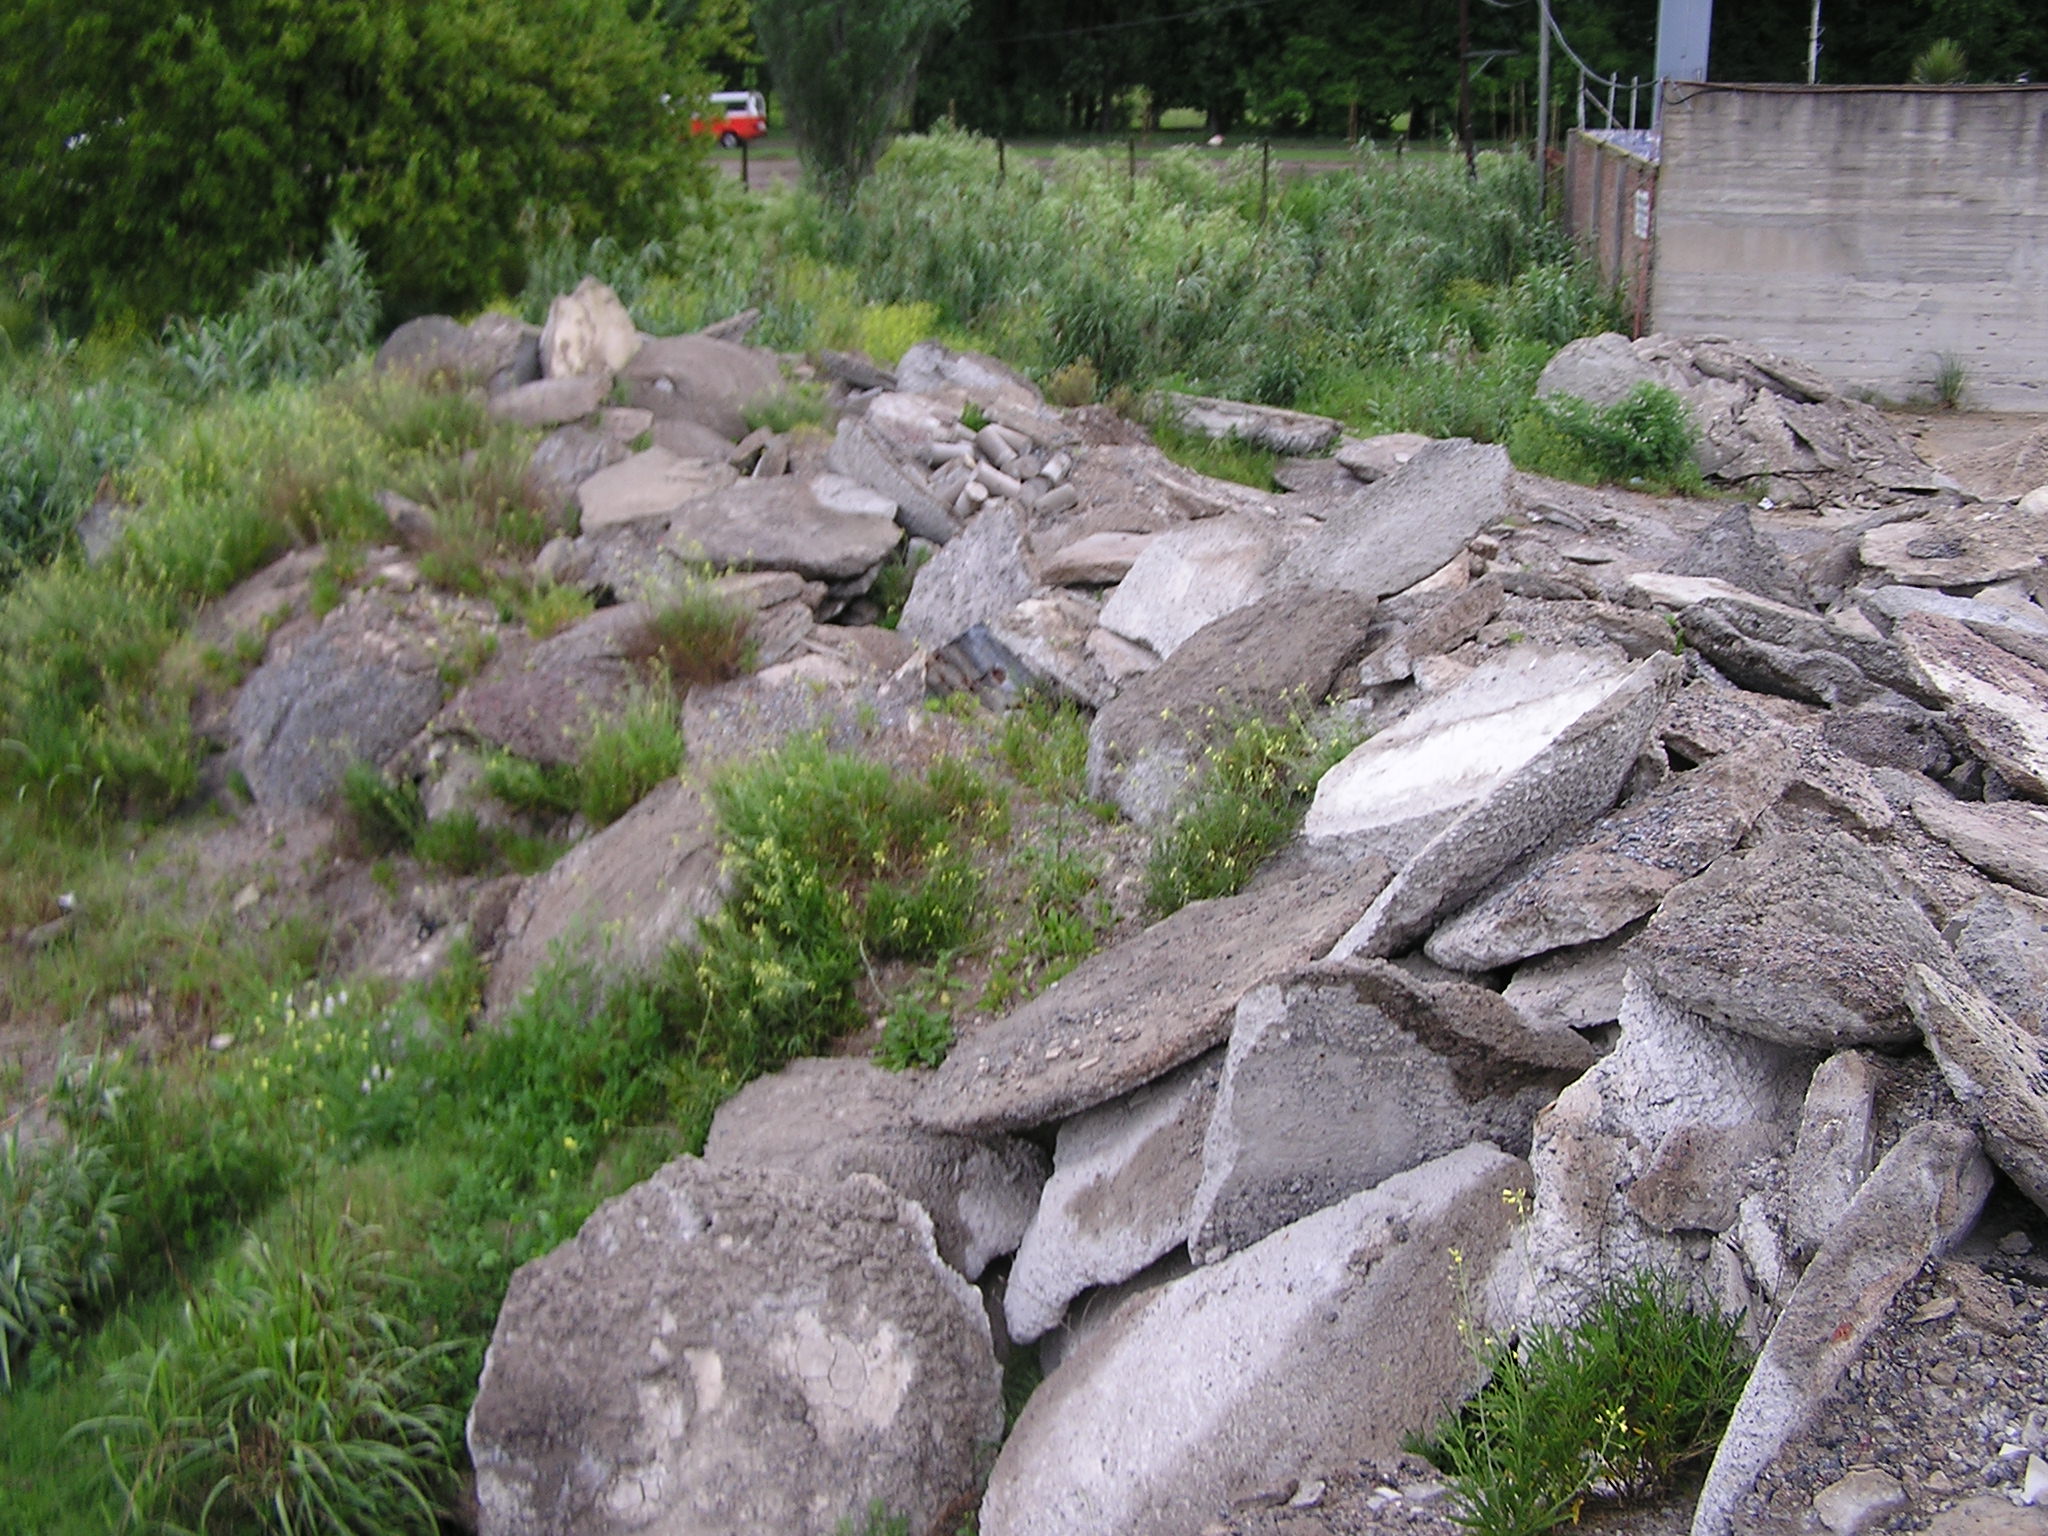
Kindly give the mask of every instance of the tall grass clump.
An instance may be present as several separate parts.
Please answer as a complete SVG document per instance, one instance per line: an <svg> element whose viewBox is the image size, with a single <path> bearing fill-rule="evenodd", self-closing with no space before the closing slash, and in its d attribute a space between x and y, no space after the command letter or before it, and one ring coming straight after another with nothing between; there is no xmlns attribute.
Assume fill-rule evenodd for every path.
<svg viewBox="0 0 2048 1536"><path fill-rule="evenodd" d="M1615 404L1600 408L1568 395L1533 400L1509 437L1510 452L1519 467L1553 477L1592 484L1617 483L1648 489L1699 492L1702 482L1693 454L1695 432L1683 401L1667 387L1644 381Z"/></svg>
<svg viewBox="0 0 2048 1536"><path fill-rule="evenodd" d="M1294 833L1320 776L1356 744L1351 734L1319 732L1313 719L1297 712L1278 722L1255 717L1238 722L1204 757L1201 785L1192 801L1154 841L1148 861L1146 891L1148 909L1164 917L1192 901L1231 895L1242 889L1260 865Z"/></svg>
<svg viewBox="0 0 2048 1536"><path fill-rule="evenodd" d="M1588 1500L1635 1500L1653 1496L1711 1456L1747 1379L1749 1359L1732 1320L1691 1310L1672 1283L1650 1272L1637 1272L1606 1286L1572 1327L1534 1327L1516 1347L1498 1340L1481 1343L1490 1378L1477 1394L1414 1448L1448 1475L1459 1523L1480 1536L1535 1536L1577 1519Z"/></svg>
<svg viewBox="0 0 2048 1536"><path fill-rule="evenodd" d="M305 1221L286 1247L251 1239L238 1258L191 1296L171 1337L140 1349L111 1373L112 1411L79 1429L103 1441L118 1468L130 1520L144 1529L228 1530L258 1528L285 1533L434 1532L449 1478L444 1443L456 1433L457 1417L440 1398L439 1359L446 1349L422 1343L406 1317L406 1290L364 1232L349 1224Z"/></svg>

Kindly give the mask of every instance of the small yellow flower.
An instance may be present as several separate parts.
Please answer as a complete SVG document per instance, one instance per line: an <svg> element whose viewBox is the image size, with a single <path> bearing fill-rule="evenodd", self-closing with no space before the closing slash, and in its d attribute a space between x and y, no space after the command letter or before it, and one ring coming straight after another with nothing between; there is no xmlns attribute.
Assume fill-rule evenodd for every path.
<svg viewBox="0 0 2048 1536"><path fill-rule="evenodd" d="M579 1144L576 1138L572 1135L565 1135L562 1139L562 1143L565 1150L572 1151L577 1150Z"/></svg>

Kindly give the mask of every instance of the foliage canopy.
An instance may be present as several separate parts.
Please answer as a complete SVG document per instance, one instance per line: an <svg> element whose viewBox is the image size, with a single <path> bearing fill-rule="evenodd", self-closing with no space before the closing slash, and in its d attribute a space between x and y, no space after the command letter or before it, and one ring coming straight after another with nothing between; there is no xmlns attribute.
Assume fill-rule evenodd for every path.
<svg viewBox="0 0 2048 1536"><path fill-rule="evenodd" d="M651 238L703 159L661 97L694 92L699 33L669 31L622 0L520 6L513 0L220 0L169 9L132 0L22 0L0 12L0 136L11 148L0 178L0 248L39 273L59 305L97 318L142 320L223 306L258 268L315 254L331 225L351 230L367 253L373 279L399 312L469 306L520 286L521 211L539 203L628 239Z"/></svg>

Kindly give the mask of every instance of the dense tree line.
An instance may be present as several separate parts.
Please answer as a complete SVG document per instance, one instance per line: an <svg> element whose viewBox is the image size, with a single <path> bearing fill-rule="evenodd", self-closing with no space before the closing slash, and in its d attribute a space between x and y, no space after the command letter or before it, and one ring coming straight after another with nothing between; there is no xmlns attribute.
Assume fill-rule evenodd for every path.
<svg viewBox="0 0 2048 1536"><path fill-rule="evenodd" d="M1454 130L1458 89L1460 0L971 0L965 20L927 56L916 102L920 124L944 116L984 132L1013 134L1141 127L1171 109L1196 109L1213 132L1254 125L1271 131L1438 137ZM1820 79L1825 83L1904 82L1916 57L1938 37L1952 37L1967 51L1973 81L2009 81L2030 70L2048 80L2048 8L2028 0L1824 0ZM1468 0L1475 130L1486 139L1524 136L1532 132L1537 28L1535 0ZM1812 7L1804 0L1717 0L1712 45L1715 79L1804 81ZM1657 0L1553 0L1553 11L1574 49L1596 70L1649 78L1654 68ZM1560 56L1558 98L1566 98L1577 72Z"/></svg>

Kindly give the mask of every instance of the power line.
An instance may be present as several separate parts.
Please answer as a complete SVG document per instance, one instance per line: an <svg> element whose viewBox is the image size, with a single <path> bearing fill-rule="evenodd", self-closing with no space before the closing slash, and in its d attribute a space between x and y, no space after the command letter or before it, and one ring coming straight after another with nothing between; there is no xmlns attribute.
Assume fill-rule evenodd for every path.
<svg viewBox="0 0 2048 1536"><path fill-rule="evenodd" d="M1275 4L1289 3L1289 0L1233 0L1233 3L1206 5L1193 9L1171 14L1026 34L1016 34L996 40L998 44L1003 44L1091 36L1231 13L1263 9Z"/></svg>

